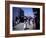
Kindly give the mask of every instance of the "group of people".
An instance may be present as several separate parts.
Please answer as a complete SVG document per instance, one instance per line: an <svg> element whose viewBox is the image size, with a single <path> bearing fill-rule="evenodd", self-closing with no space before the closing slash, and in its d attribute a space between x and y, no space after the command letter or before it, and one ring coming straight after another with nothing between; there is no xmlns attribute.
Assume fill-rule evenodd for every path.
<svg viewBox="0 0 46 38"><path fill-rule="evenodd" d="M30 28L30 26L33 26L34 22L33 18L31 17L24 17L24 26L25 30Z"/></svg>
<svg viewBox="0 0 46 38"><path fill-rule="evenodd" d="M15 21L15 25L19 24L20 23L24 23L24 30L26 27L26 30L28 26L27 25L31 26L32 24L33 26L34 21L32 17L28 17L24 16L25 17L21 16L23 17L16 17Z"/></svg>

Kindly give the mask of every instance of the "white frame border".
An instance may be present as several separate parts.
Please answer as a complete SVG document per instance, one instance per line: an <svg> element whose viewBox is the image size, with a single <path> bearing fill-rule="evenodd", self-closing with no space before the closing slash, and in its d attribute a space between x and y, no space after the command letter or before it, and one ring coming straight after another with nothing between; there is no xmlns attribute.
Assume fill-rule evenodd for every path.
<svg viewBox="0 0 46 38"><path fill-rule="evenodd" d="M42 24L43 20L42 17L43 19L42 14L43 16L42 10L43 10L42 6L32 5L24 5L14 4L10 4L10 34L17 34L28 33L37 33L42 32ZM12 28L12 7L23 7L28 8L26 7L31 8L40 8L40 30L30 30L24 31L26 30L22 31L13 31Z"/></svg>

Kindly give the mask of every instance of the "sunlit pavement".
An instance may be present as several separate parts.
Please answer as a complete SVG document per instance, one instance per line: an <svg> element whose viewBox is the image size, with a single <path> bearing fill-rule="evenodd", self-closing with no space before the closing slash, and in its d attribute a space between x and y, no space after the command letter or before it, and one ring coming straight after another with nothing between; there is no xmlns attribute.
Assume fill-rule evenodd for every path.
<svg viewBox="0 0 46 38"><path fill-rule="evenodd" d="M26 23L20 23L18 24L14 27L16 31L17 30L24 30L25 26L26 28ZM27 28L30 28L26 30L32 30L33 28L33 24L29 25L27 22Z"/></svg>

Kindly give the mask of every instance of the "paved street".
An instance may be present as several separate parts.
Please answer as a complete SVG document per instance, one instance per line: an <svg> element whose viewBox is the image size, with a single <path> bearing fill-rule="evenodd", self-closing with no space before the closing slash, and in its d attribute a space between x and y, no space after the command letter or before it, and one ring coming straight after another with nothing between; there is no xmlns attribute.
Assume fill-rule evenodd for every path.
<svg viewBox="0 0 46 38"><path fill-rule="evenodd" d="M24 30L24 29L26 26L26 24L22 23L20 23L13 28L17 28L14 30ZM32 30L33 28L33 24L29 25L27 22L27 28L30 28L27 30Z"/></svg>

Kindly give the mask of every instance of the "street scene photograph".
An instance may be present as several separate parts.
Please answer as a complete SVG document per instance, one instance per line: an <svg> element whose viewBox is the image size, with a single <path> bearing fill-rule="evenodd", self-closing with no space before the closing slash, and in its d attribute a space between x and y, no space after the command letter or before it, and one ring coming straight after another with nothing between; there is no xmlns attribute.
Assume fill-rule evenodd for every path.
<svg viewBox="0 0 46 38"><path fill-rule="evenodd" d="M17 31L26 30L40 30L40 8L30 8L26 7L28 8L22 7L13 7L12 12L13 10L12 15L12 25L13 29L12 27L13 31Z"/></svg>

